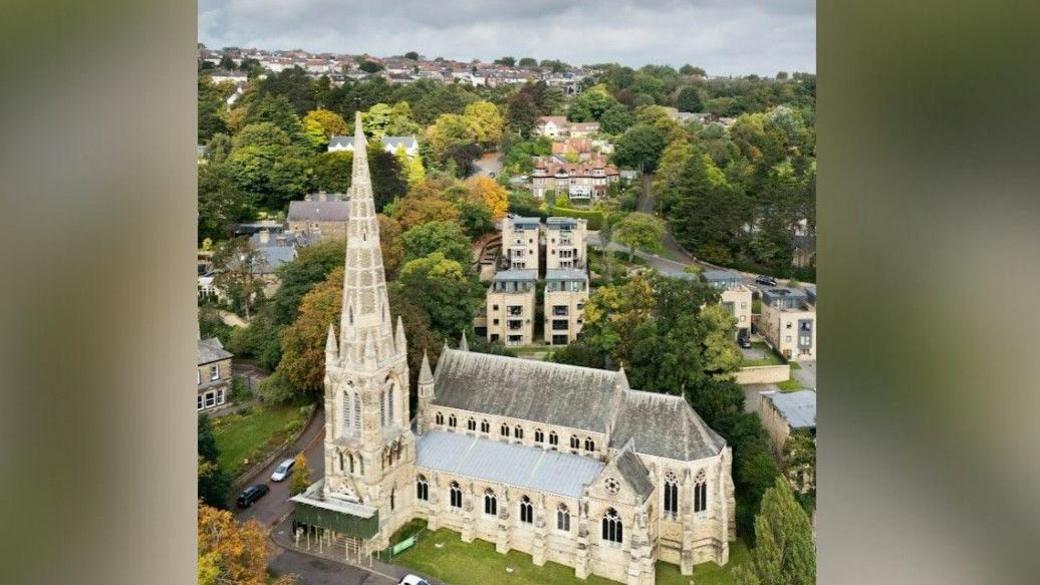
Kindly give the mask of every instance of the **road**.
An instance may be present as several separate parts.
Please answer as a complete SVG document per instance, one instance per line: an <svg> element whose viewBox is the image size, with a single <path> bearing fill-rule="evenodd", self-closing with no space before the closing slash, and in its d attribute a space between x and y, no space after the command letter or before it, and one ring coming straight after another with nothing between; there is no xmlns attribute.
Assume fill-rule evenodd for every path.
<svg viewBox="0 0 1040 585"><path fill-rule="evenodd" d="M756 274L744 272L734 269L722 267L696 259L679 245L674 238L666 222L665 227L665 234L662 240L662 245L669 255L680 260L678 261L637 250L635 255L641 258L658 271L666 275L673 276L678 273L682 273L686 265L697 265L702 270L724 270L737 272L741 274L743 284L754 291L761 288L755 281ZM642 192L637 203L637 210L641 212L656 215L656 201L652 191L652 176L648 174L642 174ZM590 232L588 239L589 244L602 248L598 232ZM611 241L609 249L627 253L627 248Z"/></svg>
<svg viewBox="0 0 1040 585"><path fill-rule="evenodd" d="M270 487L270 492L244 511L236 508L236 517L240 520L256 519L269 530L291 509L291 504L288 500L290 480L275 483L269 478L281 460L277 460L259 473L251 483L264 483ZM319 410L285 458L291 458L301 451L305 453L311 471L310 475L313 482L324 476L323 440L324 434L324 410Z"/></svg>
<svg viewBox="0 0 1040 585"><path fill-rule="evenodd" d="M476 169L476 175L480 175L492 177L497 177L501 171L502 165L501 160L502 156L501 152L496 151L484 154L481 158L474 161L474 165Z"/></svg>
<svg viewBox="0 0 1040 585"><path fill-rule="evenodd" d="M395 585L397 580L353 566L316 557L272 544L269 551L268 567L275 575L292 574L299 576L305 585Z"/></svg>

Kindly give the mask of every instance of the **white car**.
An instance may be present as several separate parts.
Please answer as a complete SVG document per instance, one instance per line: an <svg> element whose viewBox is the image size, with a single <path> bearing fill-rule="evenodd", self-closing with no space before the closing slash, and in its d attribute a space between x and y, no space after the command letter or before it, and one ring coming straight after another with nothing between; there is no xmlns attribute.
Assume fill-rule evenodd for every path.
<svg viewBox="0 0 1040 585"><path fill-rule="evenodd" d="M427 581L417 576L412 574L408 574L402 578L398 585L430 585Z"/></svg>
<svg viewBox="0 0 1040 585"><path fill-rule="evenodd" d="M271 480L275 482L280 482L286 479L293 468L295 463L295 459L286 459L276 468L271 477Z"/></svg>

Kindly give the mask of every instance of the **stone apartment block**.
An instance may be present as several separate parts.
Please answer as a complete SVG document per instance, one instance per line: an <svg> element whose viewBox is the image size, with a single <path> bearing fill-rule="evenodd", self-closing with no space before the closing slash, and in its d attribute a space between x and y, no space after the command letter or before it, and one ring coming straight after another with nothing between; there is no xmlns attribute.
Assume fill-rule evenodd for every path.
<svg viewBox="0 0 1040 585"><path fill-rule="evenodd" d="M546 220L546 270L583 268L586 264L586 235L587 231L586 220L564 217L551 217Z"/></svg>
<svg viewBox="0 0 1040 585"><path fill-rule="evenodd" d="M533 270L506 270L496 273L488 290L486 298L487 321L486 325L489 342L500 341L508 346L528 345L534 342L534 325L536 317L535 287L538 273Z"/></svg>
<svg viewBox="0 0 1040 585"><path fill-rule="evenodd" d="M704 271L701 276L704 281L721 290L721 303L737 320L737 329L749 329L751 324L752 306L752 291L743 285L741 275L735 271L716 270Z"/></svg>
<svg viewBox="0 0 1040 585"><path fill-rule="evenodd" d="M534 271L536 278L539 270L540 232L541 223L538 217L505 217L502 223L502 254L508 261L508 270L527 270Z"/></svg>
<svg viewBox="0 0 1040 585"><path fill-rule="evenodd" d="M566 345L575 340L583 325L584 306L589 296L588 277L584 269L547 269L544 297L544 337L547 345Z"/></svg>
<svg viewBox="0 0 1040 585"><path fill-rule="evenodd" d="M808 303L808 295L803 290L784 287L775 287L762 291L762 312L760 320L760 332L779 353L791 361L812 360L816 359L816 308Z"/></svg>
<svg viewBox="0 0 1040 585"><path fill-rule="evenodd" d="M218 338L198 339L197 358L197 408L199 412L219 409L228 404L232 385L231 353L225 350Z"/></svg>

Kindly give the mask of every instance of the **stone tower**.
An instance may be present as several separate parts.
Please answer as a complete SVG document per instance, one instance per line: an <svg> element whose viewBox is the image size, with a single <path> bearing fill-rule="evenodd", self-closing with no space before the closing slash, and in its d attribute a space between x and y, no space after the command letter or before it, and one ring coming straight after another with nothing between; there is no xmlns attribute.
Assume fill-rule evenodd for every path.
<svg viewBox="0 0 1040 585"><path fill-rule="evenodd" d="M399 317L395 327L390 312L380 245L380 237L367 158L366 142L359 112L356 118L352 176L352 184L349 190L349 212L342 308L338 339L331 323L326 343L325 408L326 417L324 497L345 500L378 509L380 534L375 538L377 548L384 545L393 531L411 518L414 493L415 438L409 427L409 380L404 329Z"/></svg>

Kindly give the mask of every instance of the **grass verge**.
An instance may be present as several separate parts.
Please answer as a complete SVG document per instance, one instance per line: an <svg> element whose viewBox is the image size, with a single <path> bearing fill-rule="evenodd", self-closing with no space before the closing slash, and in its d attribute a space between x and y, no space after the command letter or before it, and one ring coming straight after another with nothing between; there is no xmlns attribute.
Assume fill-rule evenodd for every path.
<svg viewBox="0 0 1040 585"><path fill-rule="evenodd" d="M424 530L425 521L413 521L396 534L390 541L395 543L414 534L418 534L416 545L393 558L392 562L438 580L455 585L486 585L490 583L516 585L617 585L617 582L597 576L591 576L585 580L576 579L573 568L550 562L541 567L533 565L530 555L515 550L503 555L496 552L494 544L480 540L468 544L461 541L458 533L445 529L431 532ZM738 565L748 560L747 548L741 540L731 544L729 562L724 568L710 562L696 566L692 576L681 576L678 566L660 562L656 565L656 583L666 585L686 585L692 581L700 585L729 585L733 583L732 571Z"/></svg>
<svg viewBox="0 0 1040 585"><path fill-rule="evenodd" d="M261 459L305 424L308 416L307 408L296 405L258 405L234 414L212 419L215 440L219 451L218 464L231 477L236 477L248 467L247 458L251 464Z"/></svg>

